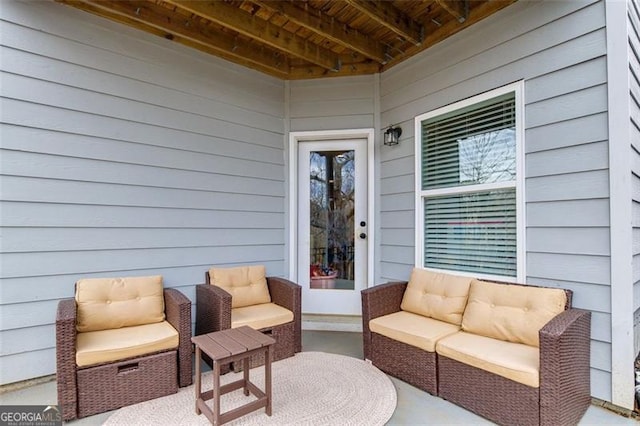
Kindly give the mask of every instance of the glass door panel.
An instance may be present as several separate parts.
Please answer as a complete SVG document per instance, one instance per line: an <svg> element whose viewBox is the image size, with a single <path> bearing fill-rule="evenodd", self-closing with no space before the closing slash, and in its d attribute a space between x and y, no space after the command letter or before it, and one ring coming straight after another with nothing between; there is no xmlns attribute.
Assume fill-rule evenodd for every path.
<svg viewBox="0 0 640 426"><path fill-rule="evenodd" d="M310 261L309 266L311 289L333 289L354 290L354 228L355 165L354 161L355 153L352 149L342 151L312 151L309 155L309 174L310 195L309 199L310 223Z"/></svg>

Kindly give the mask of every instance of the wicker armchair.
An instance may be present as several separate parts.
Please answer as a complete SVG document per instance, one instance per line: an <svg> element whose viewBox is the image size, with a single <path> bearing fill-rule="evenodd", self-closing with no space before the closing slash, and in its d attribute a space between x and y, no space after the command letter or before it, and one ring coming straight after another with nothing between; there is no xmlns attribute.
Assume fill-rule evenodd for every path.
<svg viewBox="0 0 640 426"><path fill-rule="evenodd" d="M286 279L277 277L265 277L271 302L290 311L293 315L293 320L285 323L265 327L257 328L251 324L246 324L270 336L276 340L274 348L273 361L275 361L289 357L302 350L301 335L301 286ZM205 274L205 284L196 285L196 326L195 334L199 335L221 330L232 328L232 295L221 287L211 284L211 274L209 270ZM264 361L257 356L251 359L251 366L260 365ZM202 358L208 362L206 356ZM224 370L229 371L227 366Z"/></svg>
<svg viewBox="0 0 640 426"><path fill-rule="evenodd" d="M189 299L176 289L160 289L163 296L165 321L178 332L178 342L177 347L159 350L113 361L81 366L77 365L77 351L79 318L76 300L72 298L61 300L58 305L56 320L56 350L58 403L62 410L63 420L67 421L92 415L177 392L178 388L192 384L191 303ZM106 330L108 334L118 330ZM123 327L132 329L137 327Z"/></svg>

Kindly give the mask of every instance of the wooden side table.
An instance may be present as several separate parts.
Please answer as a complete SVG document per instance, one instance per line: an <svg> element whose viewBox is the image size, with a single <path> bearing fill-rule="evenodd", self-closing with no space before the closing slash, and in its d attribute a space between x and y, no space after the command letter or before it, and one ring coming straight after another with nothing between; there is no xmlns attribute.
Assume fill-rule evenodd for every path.
<svg viewBox="0 0 640 426"><path fill-rule="evenodd" d="M195 384L195 410L198 415L202 413L208 418L213 425L217 426L264 407L267 415L272 416L271 369L271 364L274 339L247 326L191 337L196 349L195 366L196 379ZM249 380L249 363L250 357L263 351L265 358L265 387L264 392ZM221 414L220 399L221 395L228 393L243 388L245 396L252 394L258 399ZM243 378L220 387L220 365L235 361L243 361ZM211 358L213 365L213 390L202 393L201 382L202 376L201 365L202 351ZM206 403L208 399L213 399L213 411Z"/></svg>

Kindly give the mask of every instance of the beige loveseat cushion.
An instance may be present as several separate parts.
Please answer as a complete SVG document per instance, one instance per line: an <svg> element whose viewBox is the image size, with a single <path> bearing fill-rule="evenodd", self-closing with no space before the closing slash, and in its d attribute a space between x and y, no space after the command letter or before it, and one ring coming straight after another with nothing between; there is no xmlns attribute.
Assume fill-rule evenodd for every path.
<svg viewBox="0 0 640 426"><path fill-rule="evenodd" d="M229 268L210 268L209 273L210 283L220 287L232 295L232 308L235 308L272 302L271 300L266 278L266 268L262 265L257 265L253 266L248 266Z"/></svg>
<svg viewBox="0 0 640 426"><path fill-rule="evenodd" d="M82 279L77 281L75 297L77 308L77 322L76 327L78 332L84 332L104 330L162 322L165 318L162 276L103 278Z"/></svg>
<svg viewBox="0 0 640 426"><path fill-rule="evenodd" d="M157 322L157 323L114 329L77 333L76 364L81 367L121 360L170 349L177 348L179 343L179 334L167 321Z"/></svg>
<svg viewBox="0 0 640 426"><path fill-rule="evenodd" d="M246 325L256 330L275 326L293 321L294 316L291 311L283 307L273 303L261 304L237 308L233 308L231 313L232 329Z"/></svg>
<svg viewBox="0 0 640 426"><path fill-rule="evenodd" d="M539 349L535 347L518 343L514 343L463 332L458 332L439 340L436 346L436 352L440 355L460 362L498 375L522 384L534 387L539 387Z"/></svg>
<svg viewBox="0 0 640 426"><path fill-rule="evenodd" d="M402 310L454 324L460 325L467 300L470 284L473 278L435 272L419 268L414 268L406 288L401 305Z"/></svg>
<svg viewBox="0 0 640 426"><path fill-rule="evenodd" d="M369 327L371 331L400 342L431 352L435 352L436 343L441 338L459 331L460 327L456 325L404 311L401 311L373 319L369 321Z"/></svg>
<svg viewBox="0 0 640 426"><path fill-rule="evenodd" d="M533 346L539 347L539 330L554 317L564 311L567 300L565 290L559 289L494 283L475 280L471 283L468 303L462 321L462 330L484 336L516 343L522 343Z"/></svg>

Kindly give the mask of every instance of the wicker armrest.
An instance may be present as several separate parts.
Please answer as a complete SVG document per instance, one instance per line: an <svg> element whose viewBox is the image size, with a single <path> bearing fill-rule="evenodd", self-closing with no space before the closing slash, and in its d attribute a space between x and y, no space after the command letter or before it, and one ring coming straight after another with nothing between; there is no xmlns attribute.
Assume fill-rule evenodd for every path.
<svg viewBox="0 0 640 426"><path fill-rule="evenodd" d="M191 301L182 293L179 290L171 288L164 289L165 311L167 320L176 330L180 331L184 323L189 324L189 328L190 330L191 318L190 316L191 312Z"/></svg>
<svg viewBox="0 0 640 426"><path fill-rule="evenodd" d="M403 296L407 285L405 280L400 282L391 282L384 284L375 286L361 291L362 309L363 345L364 359L371 359L371 333L369 327L369 321L375 318L399 311Z"/></svg>
<svg viewBox="0 0 640 426"><path fill-rule="evenodd" d="M77 417L77 392L75 347L76 349L76 304L73 298L61 300L58 305L56 317L56 360L58 403L61 407L64 420L70 420Z"/></svg>
<svg viewBox="0 0 640 426"><path fill-rule="evenodd" d="M406 280L397 282L391 282L379 285L361 291L363 314L363 322L366 318L367 324L369 320L395 312L400 311L400 307L407 284Z"/></svg>
<svg viewBox="0 0 640 426"><path fill-rule="evenodd" d="M294 315L301 310L301 287L298 285L286 279L278 277L267 277L267 281L272 302L288 309L294 313Z"/></svg>
<svg viewBox="0 0 640 426"><path fill-rule="evenodd" d="M540 384L541 424L577 424L590 402L590 342L591 312L579 309L567 309L547 323L539 332L540 342Z"/></svg>
<svg viewBox="0 0 640 426"><path fill-rule="evenodd" d="M287 279L279 277L267 277L267 281L272 302L288 309L293 313L295 352L299 352L302 350L301 325L301 286Z"/></svg>
<svg viewBox="0 0 640 426"><path fill-rule="evenodd" d="M199 335L231 328L231 316L232 296L220 287L208 284L198 284L196 288L196 335Z"/></svg>
<svg viewBox="0 0 640 426"><path fill-rule="evenodd" d="M191 339L192 335L191 312L191 301L182 293L176 289L164 288L165 312L167 321L178 331L179 335L178 358L179 356L179 386L182 387L192 384L192 346Z"/></svg>

